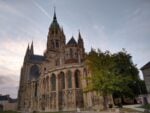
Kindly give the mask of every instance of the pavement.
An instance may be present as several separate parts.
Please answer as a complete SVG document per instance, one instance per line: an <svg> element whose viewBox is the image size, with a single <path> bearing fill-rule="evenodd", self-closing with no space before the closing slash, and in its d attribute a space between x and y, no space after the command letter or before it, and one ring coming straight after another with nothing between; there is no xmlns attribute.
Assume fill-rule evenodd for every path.
<svg viewBox="0 0 150 113"><path fill-rule="evenodd" d="M127 108L135 110L138 112L143 112L146 110L143 108L138 108L142 105L140 104L136 104L132 105L123 105L123 108ZM98 112L94 111L82 111L79 113L123 113L121 112L118 110L120 109L113 109L115 110L101 111ZM124 113L128 113L129 112L124 112ZM78 113L80 112L75 112ZM135 111L134 113L136 113ZM133 112L132 111L132 113L133 113Z"/></svg>
<svg viewBox="0 0 150 113"><path fill-rule="evenodd" d="M140 112L144 112L146 110L143 108L138 108L143 105L139 104L135 104L133 105L124 105L123 108L129 108Z"/></svg>

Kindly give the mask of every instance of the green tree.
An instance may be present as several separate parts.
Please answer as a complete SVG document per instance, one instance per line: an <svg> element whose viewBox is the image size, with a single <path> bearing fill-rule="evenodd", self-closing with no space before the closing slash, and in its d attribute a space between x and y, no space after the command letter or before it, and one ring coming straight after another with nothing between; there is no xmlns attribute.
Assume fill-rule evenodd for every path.
<svg viewBox="0 0 150 113"><path fill-rule="evenodd" d="M85 90L86 91L95 91L99 94L103 96L104 101L103 105L105 110L106 109L107 109L108 104L107 99L108 96L113 94L113 92L118 91L116 92L121 92L125 91L127 92L131 92L131 90L127 85L128 83L131 79L131 77L127 76L120 76L117 71L119 71L116 68L116 63L113 56L109 51L103 52L99 51L101 50L95 51L97 50L91 50L91 52L87 55L86 62L91 73L91 77L87 78L89 79L89 84Z"/></svg>

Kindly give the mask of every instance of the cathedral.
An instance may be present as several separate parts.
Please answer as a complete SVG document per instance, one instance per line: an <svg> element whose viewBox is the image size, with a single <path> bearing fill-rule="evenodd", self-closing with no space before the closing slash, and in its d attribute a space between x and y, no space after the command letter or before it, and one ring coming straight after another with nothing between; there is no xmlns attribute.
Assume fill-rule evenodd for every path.
<svg viewBox="0 0 150 113"><path fill-rule="evenodd" d="M49 28L49 31L47 37L47 46L44 52L43 56L38 55L34 54L34 48L33 41L31 45L28 45L25 55L23 65L21 69L20 77L20 81L18 95L18 109L21 111L25 111L32 112L37 111L42 112L65 111L73 111L78 108L83 109L94 107L102 105L103 101L102 98L97 96L95 92L91 92L85 93L84 89L88 84L86 77L90 75L85 64L85 52L83 39L79 31L77 42L73 36L66 44L66 38L62 26L61 28L59 24L55 12L54 13L53 20Z"/></svg>

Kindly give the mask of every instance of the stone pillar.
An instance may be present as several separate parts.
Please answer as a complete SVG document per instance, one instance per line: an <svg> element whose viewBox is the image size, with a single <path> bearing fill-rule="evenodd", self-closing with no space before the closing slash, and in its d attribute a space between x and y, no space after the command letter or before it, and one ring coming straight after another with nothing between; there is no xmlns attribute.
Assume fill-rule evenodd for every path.
<svg viewBox="0 0 150 113"><path fill-rule="evenodd" d="M50 98L51 94L51 76L49 74L49 91L48 96L49 94L49 101L48 99L49 104L48 108L49 106L49 112L51 109L50 105L51 107L51 102Z"/></svg>
<svg viewBox="0 0 150 113"><path fill-rule="evenodd" d="M68 87L68 75L67 74L69 73L65 72L65 94L67 93ZM67 103L68 98L67 100L67 96L68 95L64 95L65 101L65 109L69 108L68 107L68 103L67 105L68 101Z"/></svg>
<svg viewBox="0 0 150 113"><path fill-rule="evenodd" d="M65 73L65 90L68 90L68 78L67 80L68 76L67 78L68 74L67 76L68 73Z"/></svg>
<svg viewBox="0 0 150 113"><path fill-rule="evenodd" d="M75 82L75 78L74 69L72 72L72 85L73 93L73 97L74 105L73 106L75 110L76 108L76 89Z"/></svg>
<svg viewBox="0 0 150 113"><path fill-rule="evenodd" d="M51 76L49 76L49 94L51 91Z"/></svg>
<svg viewBox="0 0 150 113"><path fill-rule="evenodd" d="M56 110L59 111L59 85L58 78L58 74L54 76L56 76Z"/></svg>

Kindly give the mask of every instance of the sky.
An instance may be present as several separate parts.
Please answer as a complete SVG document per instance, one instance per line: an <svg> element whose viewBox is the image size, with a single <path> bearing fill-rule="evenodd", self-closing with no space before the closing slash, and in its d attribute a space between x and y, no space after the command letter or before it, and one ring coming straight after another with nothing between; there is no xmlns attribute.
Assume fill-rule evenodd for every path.
<svg viewBox="0 0 150 113"><path fill-rule="evenodd" d="M28 43L34 42L34 50L36 54L43 55L44 50L46 49L46 45L48 30L53 18L54 11L54 7L56 7L56 12L58 23L63 27L66 37L67 42L73 35L77 39L79 29L84 40L85 50L88 52L91 48L99 48L103 51L108 50L112 52L112 53L117 52L125 48L127 52L131 54L134 64L136 64L138 69L139 69L150 60L150 0L0 0L0 94L10 94L11 97L16 98L19 84L21 66L22 66L25 53ZM140 77L143 78L140 69Z"/></svg>

